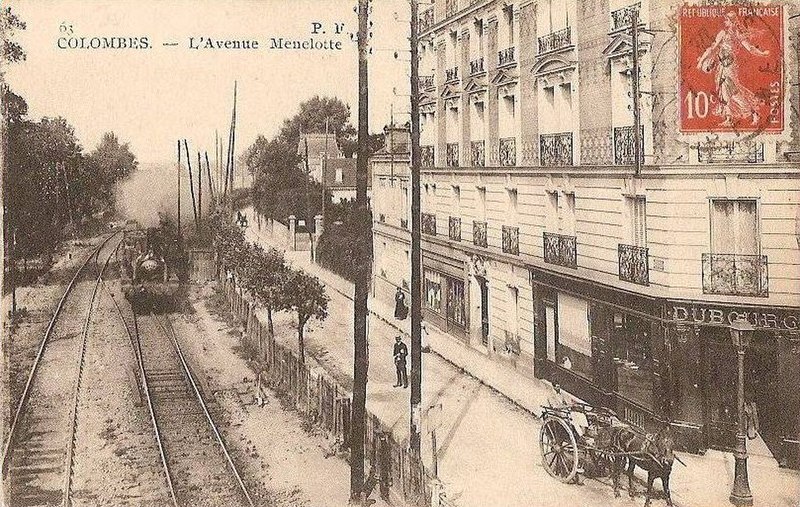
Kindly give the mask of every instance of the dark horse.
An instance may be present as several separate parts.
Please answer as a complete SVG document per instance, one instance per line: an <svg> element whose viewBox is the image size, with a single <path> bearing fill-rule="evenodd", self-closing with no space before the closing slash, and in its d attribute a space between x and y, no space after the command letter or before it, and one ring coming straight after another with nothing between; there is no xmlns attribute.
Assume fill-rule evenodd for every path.
<svg viewBox="0 0 800 507"><path fill-rule="evenodd" d="M667 426L654 435L648 435L628 427L612 427L612 448L615 455L613 476L615 497L619 497L619 477L623 467L627 461L627 474L629 481L629 496L634 497L633 475L636 465L648 472L645 507L650 506L653 482L657 477L661 480L668 507L672 505L669 487L669 479L675 457L674 453L675 441L670 427Z"/></svg>

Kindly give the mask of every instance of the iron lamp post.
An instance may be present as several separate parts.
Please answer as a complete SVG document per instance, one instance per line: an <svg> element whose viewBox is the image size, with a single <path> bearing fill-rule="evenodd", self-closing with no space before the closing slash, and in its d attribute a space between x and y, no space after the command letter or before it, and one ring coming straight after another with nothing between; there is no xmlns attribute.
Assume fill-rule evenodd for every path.
<svg viewBox="0 0 800 507"><path fill-rule="evenodd" d="M748 455L746 445L746 424L744 406L744 360L745 352L748 347L755 328L746 320L742 319L731 322L729 330L733 346L736 350L738 367L737 391L737 402L738 424L736 439L736 445L734 453L735 459L735 473L733 486L730 498L731 503L738 506L753 506L753 499L749 484L747 462Z"/></svg>

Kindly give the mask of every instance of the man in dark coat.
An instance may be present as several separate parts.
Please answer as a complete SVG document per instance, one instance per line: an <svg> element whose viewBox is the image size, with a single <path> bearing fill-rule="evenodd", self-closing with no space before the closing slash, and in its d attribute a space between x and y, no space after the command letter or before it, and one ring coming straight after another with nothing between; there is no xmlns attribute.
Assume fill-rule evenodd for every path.
<svg viewBox="0 0 800 507"><path fill-rule="evenodd" d="M408 386L407 370L406 365L406 358L408 354L407 346L402 342L402 338L398 335L395 342L393 352L396 369L397 381L393 387L402 387L407 388Z"/></svg>
<svg viewBox="0 0 800 507"><path fill-rule="evenodd" d="M402 320L406 319L407 311L405 304L405 296L401 288L398 286L395 296L395 310L394 315L396 319Z"/></svg>

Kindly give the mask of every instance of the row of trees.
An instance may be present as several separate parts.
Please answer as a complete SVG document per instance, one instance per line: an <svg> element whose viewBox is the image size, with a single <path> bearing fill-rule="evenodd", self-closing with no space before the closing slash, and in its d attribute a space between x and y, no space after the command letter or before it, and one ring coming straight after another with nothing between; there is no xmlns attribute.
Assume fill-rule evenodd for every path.
<svg viewBox="0 0 800 507"><path fill-rule="evenodd" d="M24 98L12 91L0 74L3 109L3 180L4 232L7 239L16 238L14 254L17 259L51 252L66 231L72 232L93 215L114 208L114 192L117 182L126 178L137 168L137 161L127 144L121 142L113 132L106 133L94 151L86 154L77 139L74 129L66 119L45 117L38 120L28 117L28 105ZM25 59L24 50L9 37L16 30L25 30L25 24L7 7L0 11L0 24L5 32L2 65L19 62Z"/></svg>
<svg viewBox="0 0 800 507"><path fill-rule="evenodd" d="M269 334L274 337L273 312L291 311L296 313L299 356L301 362L305 361L304 331L306 325L311 318L322 320L326 319L329 298L319 280L303 271L291 268L287 263L282 253L274 249L264 249L259 245L247 241L240 229L224 218L224 213L219 212L212 216L212 223L215 233L215 247L225 269L233 274L235 283L250 294L256 302L267 310Z"/></svg>

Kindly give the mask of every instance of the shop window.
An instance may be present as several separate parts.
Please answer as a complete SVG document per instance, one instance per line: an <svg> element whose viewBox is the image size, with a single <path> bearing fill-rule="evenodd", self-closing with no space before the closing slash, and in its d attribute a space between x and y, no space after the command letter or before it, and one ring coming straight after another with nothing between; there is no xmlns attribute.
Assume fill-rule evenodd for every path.
<svg viewBox="0 0 800 507"><path fill-rule="evenodd" d="M441 312L441 300L442 296L441 279L441 275L433 271L425 270L424 275L424 291L425 291L427 307L433 311L437 312Z"/></svg>
<svg viewBox="0 0 800 507"><path fill-rule="evenodd" d="M455 324L461 327L466 327L465 297L465 286L463 280L460 280L447 277L447 320L451 323Z"/></svg>
<svg viewBox="0 0 800 507"><path fill-rule="evenodd" d="M558 340L556 348L556 360L559 366L573 371L579 375L591 380L593 377L591 336L589 326L589 311L587 301L566 294L560 293L558 297L557 313L558 327Z"/></svg>
<svg viewBox="0 0 800 507"><path fill-rule="evenodd" d="M653 409L653 382L652 377L653 369L650 321L628 315L617 313L614 317L614 354L613 359L617 372L617 390L620 395L649 409Z"/></svg>

